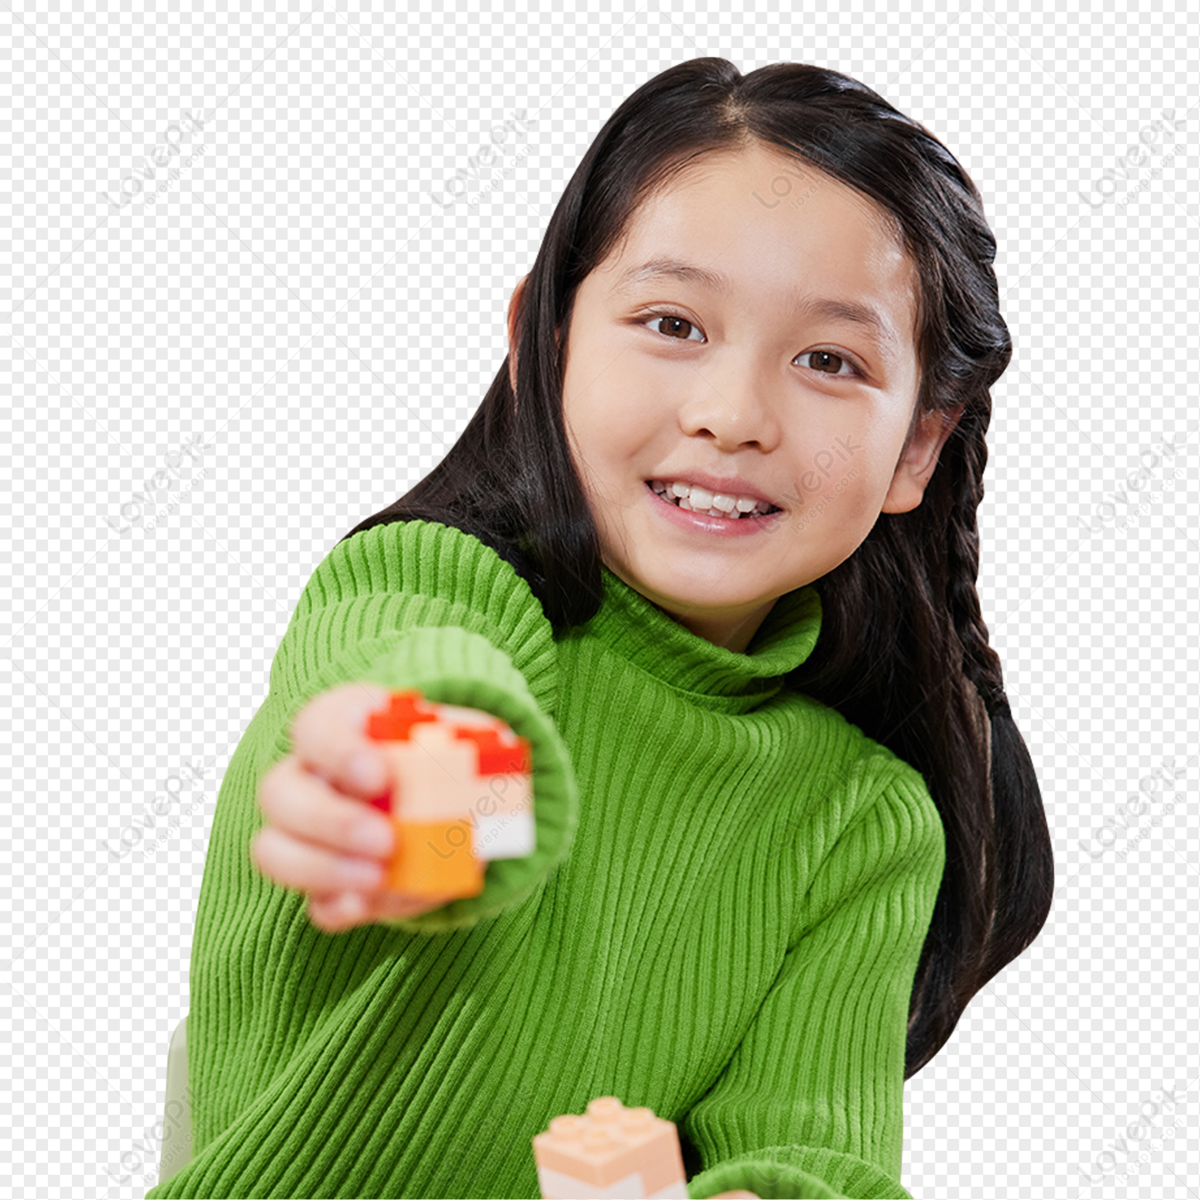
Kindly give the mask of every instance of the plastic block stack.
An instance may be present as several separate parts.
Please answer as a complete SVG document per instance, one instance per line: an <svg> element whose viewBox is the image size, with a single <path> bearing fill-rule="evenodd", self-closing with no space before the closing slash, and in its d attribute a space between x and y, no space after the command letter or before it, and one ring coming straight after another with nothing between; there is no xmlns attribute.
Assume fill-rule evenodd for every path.
<svg viewBox="0 0 1200 1200"><path fill-rule="evenodd" d="M391 691L388 709L369 715L366 735L379 743L390 773L388 791L371 802L392 817L396 832L396 849L388 868L387 887L419 897L469 897L482 893L486 861L532 855L536 845L529 741L516 735L506 723L482 711L427 701L418 690Z"/></svg>

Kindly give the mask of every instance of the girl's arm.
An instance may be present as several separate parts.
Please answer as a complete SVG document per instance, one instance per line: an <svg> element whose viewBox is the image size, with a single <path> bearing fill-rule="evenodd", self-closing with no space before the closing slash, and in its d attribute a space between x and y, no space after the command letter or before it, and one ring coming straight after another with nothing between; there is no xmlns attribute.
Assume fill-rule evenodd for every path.
<svg viewBox="0 0 1200 1200"><path fill-rule="evenodd" d="M568 852L576 820L576 789L569 756L551 716L557 697L557 653L549 623L526 583L496 554L463 532L433 522L403 522L374 528L338 544L317 569L303 593L272 664L270 696L254 723L253 771L256 781L291 751L288 732L296 715L317 695L339 685L358 682L398 689L414 688L431 701L487 711L505 722L531 745L536 848L530 856L490 862L484 892L409 918L380 921L414 932L436 933L472 924L525 900Z"/></svg>

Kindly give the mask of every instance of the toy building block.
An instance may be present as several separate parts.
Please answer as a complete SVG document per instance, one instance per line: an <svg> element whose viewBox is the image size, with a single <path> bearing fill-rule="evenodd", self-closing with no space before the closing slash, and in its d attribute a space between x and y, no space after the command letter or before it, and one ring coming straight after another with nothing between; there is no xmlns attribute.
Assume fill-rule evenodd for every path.
<svg viewBox="0 0 1200 1200"><path fill-rule="evenodd" d="M626 1108L617 1097L605 1096L592 1099L584 1116L568 1114L551 1119L548 1130L532 1137L542 1200L578 1200L582 1198L679 1198L685 1200L688 1196L685 1171L676 1125L655 1115L649 1107Z"/></svg>
<svg viewBox="0 0 1200 1200"><path fill-rule="evenodd" d="M386 763L389 780L386 793L370 802L391 816L396 833L396 848L388 867L387 887L419 897L468 897L482 893L486 861L530 855L536 847L529 741L516 735L505 722L481 711L428 701L415 689L390 692L388 709L368 715L366 734L377 743Z"/></svg>

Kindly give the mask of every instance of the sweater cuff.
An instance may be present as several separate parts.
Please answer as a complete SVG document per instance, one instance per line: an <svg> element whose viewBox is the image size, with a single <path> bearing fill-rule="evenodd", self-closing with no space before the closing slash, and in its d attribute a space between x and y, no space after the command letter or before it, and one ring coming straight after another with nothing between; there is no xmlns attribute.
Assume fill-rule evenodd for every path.
<svg viewBox="0 0 1200 1200"><path fill-rule="evenodd" d="M748 1190L764 1200L783 1198L836 1198L840 1200L912 1200L910 1194L885 1172L857 1157L828 1149L781 1145L761 1149L718 1164L694 1176L688 1183L688 1196L696 1200L735 1190Z"/></svg>
<svg viewBox="0 0 1200 1200"><path fill-rule="evenodd" d="M473 925L526 901L568 855L577 822L577 789L569 754L552 718L542 711L509 655L482 635L455 625L409 629L397 640L389 636L388 647L381 655L369 642L360 644L350 657L329 666L317 682L318 690L345 679L360 679L394 689L416 688L429 701L478 709L498 717L531 744L536 850L527 857L488 861L484 889L478 896L462 898L413 917L378 922L413 933L436 934Z"/></svg>

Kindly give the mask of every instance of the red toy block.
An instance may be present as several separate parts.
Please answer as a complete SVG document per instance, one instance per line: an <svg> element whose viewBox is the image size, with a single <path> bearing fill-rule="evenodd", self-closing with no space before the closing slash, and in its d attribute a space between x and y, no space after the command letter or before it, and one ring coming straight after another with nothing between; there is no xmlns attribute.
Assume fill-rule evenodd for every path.
<svg viewBox="0 0 1200 1200"><path fill-rule="evenodd" d="M496 729L467 730L460 728L456 732L457 738L473 740L478 747L479 774L490 776L495 775L528 774L532 769L527 739L519 739L519 745L501 745L500 734Z"/></svg>
<svg viewBox="0 0 1200 1200"><path fill-rule="evenodd" d="M428 701L415 688L390 692L388 708L368 714L366 736L377 742L387 764L389 781L386 793L370 802L391 816L396 832L396 849L388 866L387 884L390 889L425 898L474 896L483 890L486 861L530 855L537 845L532 806L532 770L530 744L499 719L482 711Z"/></svg>
<svg viewBox="0 0 1200 1200"><path fill-rule="evenodd" d="M407 740L413 723L422 722L434 722L440 718L423 701L421 693L414 689L391 691L388 710L369 713L366 732L368 737L379 740Z"/></svg>
<svg viewBox="0 0 1200 1200"><path fill-rule="evenodd" d="M579 1200L583 1198L630 1198L634 1200L687 1200L688 1190L677 1129L672 1122L656 1116L649 1107L626 1108L617 1097L605 1096L591 1100L583 1116L568 1114L552 1118L548 1129L532 1138L542 1200Z"/></svg>

